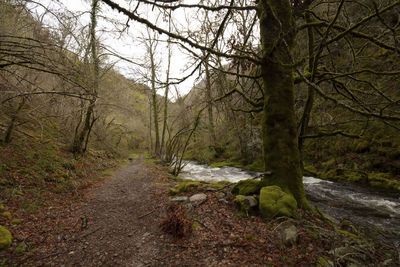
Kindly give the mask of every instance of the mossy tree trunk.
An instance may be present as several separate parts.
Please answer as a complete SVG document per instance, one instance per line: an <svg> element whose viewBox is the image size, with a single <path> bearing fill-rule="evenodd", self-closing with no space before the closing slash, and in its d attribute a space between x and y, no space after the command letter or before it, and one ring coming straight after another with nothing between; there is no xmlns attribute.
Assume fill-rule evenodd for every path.
<svg viewBox="0 0 400 267"><path fill-rule="evenodd" d="M262 186L275 185L279 185L284 191L293 195L301 208L309 208L302 181L302 172L298 142L297 130L294 106L294 99L293 92L294 88L291 50L294 45L294 40L295 30L292 15L291 5L289 0L260 0L258 6L258 13L260 21L260 31L263 55L261 64L264 96L263 118L262 123L263 147L263 154L266 173L262 180Z"/></svg>

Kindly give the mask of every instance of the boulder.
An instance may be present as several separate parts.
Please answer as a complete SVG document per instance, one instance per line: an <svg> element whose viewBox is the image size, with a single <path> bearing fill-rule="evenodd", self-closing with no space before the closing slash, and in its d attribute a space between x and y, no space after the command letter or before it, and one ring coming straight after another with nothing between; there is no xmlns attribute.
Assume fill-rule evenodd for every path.
<svg viewBox="0 0 400 267"><path fill-rule="evenodd" d="M262 217L269 219L276 217L284 216L289 217L297 217L297 203L293 196L287 193L283 192L281 188L277 186L267 186L260 189L259 205L259 209Z"/></svg>
<svg viewBox="0 0 400 267"><path fill-rule="evenodd" d="M225 196L225 193L221 192L216 192L215 194L218 199L222 199L225 198L226 194Z"/></svg>
<svg viewBox="0 0 400 267"><path fill-rule="evenodd" d="M238 182L231 190L232 194L237 195L247 195L258 194L259 191L261 187L261 183L259 180L249 179L247 180L243 180Z"/></svg>
<svg viewBox="0 0 400 267"><path fill-rule="evenodd" d="M237 214L238 216L243 217L247 217L252 209L258 205L258 202L256 198L252 196L237 195L234 200L239 210Z"/></svg>
<svg viewBox="0 0 400 267"><path fill-rule="evenodd" d="M0 250L2 250L6 249L11 246L12 242L12 236L10 232L5 227L1 226L0 227Z"/></svg>
<svg viewBox="0 0 400 267"><path fill-rule="evenodd" d="M190 202L202 202L206 200L207 199L207 195L203 193L199 193L194 195L193 195L189 198Z"/></svg>

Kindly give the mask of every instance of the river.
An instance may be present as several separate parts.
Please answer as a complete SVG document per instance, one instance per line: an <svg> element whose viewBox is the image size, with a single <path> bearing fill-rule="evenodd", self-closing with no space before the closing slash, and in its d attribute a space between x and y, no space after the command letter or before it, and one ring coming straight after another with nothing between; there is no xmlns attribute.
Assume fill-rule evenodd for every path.
<svg viewBox="0 0 400 267"><path fill-rule="evenodd" d="M398 249L400 246L400 201L397 195L384 194L352 184L338 183L305 176L303 181L308 200L313 207L318 206L319 209L340 221L345 220L349 220L358 225L371 229L379 228L384 229L388 238L393 241ZM259 173L246 171L238 168L230 167L212 168L206 165L198 164L194 162L188 161L181 174L181 178L209 182L228 181L236 183L241 180L249 179L259 175Z"/></svg>

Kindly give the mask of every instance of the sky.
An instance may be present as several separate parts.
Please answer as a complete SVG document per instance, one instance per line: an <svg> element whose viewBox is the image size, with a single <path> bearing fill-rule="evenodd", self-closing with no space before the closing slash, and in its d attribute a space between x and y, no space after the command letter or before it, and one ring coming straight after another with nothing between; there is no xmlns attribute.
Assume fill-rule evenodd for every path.
<svg viewBox="0 0 400 267"><path fill-rule="evenodd" d="M146 58L146 49L143 43L143 37L147 35L147 30L145 26L130 20L128 29L122 34L111 33L117 29L109 22L104 19L105 17L121 23L117 28L123 28L127 21L127 17L112 10L105 4L101 2L100 15L98 25L100 41L107 47L124 57L138 63L149 62ZM76 14L81 14L79 18L80 24L84 26L89 24L90 18L88 11L90 10L90 1L86 0L37 0L37 2L51 9L61 10L60 3L70 11ZM180 78L185 76L191 72L190 63L194 61L188 57L185 53L176 47L172 48L171 72L170 77L175 78ZM146 70L126 61L120 60L114 57L109 57L109 62L116 62L115 68L122 74L127 77L144 81L142 77ZM157 37L164 42L160 42L156 51L157 61L160 65L157 78L165 82L167 66L167 58L166 35ZM198 74L197 72L193 77L178 85L176 87L180 95L187 94L197 81ZM177 22L183 25L195 14L185 13L182 11L176 11L173 15ZM154 23L157 19L152 10L146 10L142 9L139 13ZM43 18L44 22L50 25L55 23L55 18L50 13ZM121 6L128 8L128 1L118 0L114 2L118 2ZM43 14L44 10L41 6L34 9L39 16ZM162 22L162 19L158 19L157 26L162 26L167 29L167 24ZM171 88L171 99L177 98L174 88ZM158 93L163 94L165 90L159 89Z"/></svg>

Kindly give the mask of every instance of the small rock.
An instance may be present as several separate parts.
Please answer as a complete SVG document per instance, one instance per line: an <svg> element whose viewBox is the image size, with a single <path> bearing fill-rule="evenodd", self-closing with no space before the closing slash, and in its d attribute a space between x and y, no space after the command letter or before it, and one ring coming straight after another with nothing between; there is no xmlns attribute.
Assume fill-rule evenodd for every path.
<svg viewBox="0 0 400 267"><path fill-rule="evenodd" d="M298 239L297 227L290 223L283 223L279 228L281 238L282 242L285 246L291 246L296 244Z"/></svg>
<svg viewBox="0 0 400 267"><path fill-rule="evenodd" d="M236 215L240 217L248 217L251 211L254 207L257 207L258 203L256 198L252 196L237 195L234 200L234 202L237 206L239 209L239 210Z"/></svg>
<svg viewBox="0 0 400 267"><path fill-rule="evenodd" d="M147 232L143 234L143 237L146 237L150 236L150 233Z"/></svg>
<svg viewBox="0 0 400 267"><path fill-rule="evenodd" d="M203 193L201 193L193 195L189 198L190 202L202 202L206 200L207 199L207 195Z"/></svg>
<svg viewBox="0 0 400 267"><path fill-rule="evenodd" d="M134 234L130 233L129 232L128 237L132 237L133 235Z"/></svg>
<svg viewBox="0 0 400 267"><path fill-rule="evenodd" d="M219 199L219 202L226 204L230 204L229 203L226 199Z"/></svg>
<svg viewBox="0 0 400 267"><path fill-rule="evenodd" d="M188 202L189 200L189 198L185 196L179 196L181 197L176 197L172 199L168 200L171 202Z"/></svg>
<svg viewBox="0 0 400 267"><path fill-rule="evenodd" d="M215 194L218 199L222 199L225 198L225 193L221 192L219 192L215 193Z"/></svg>

